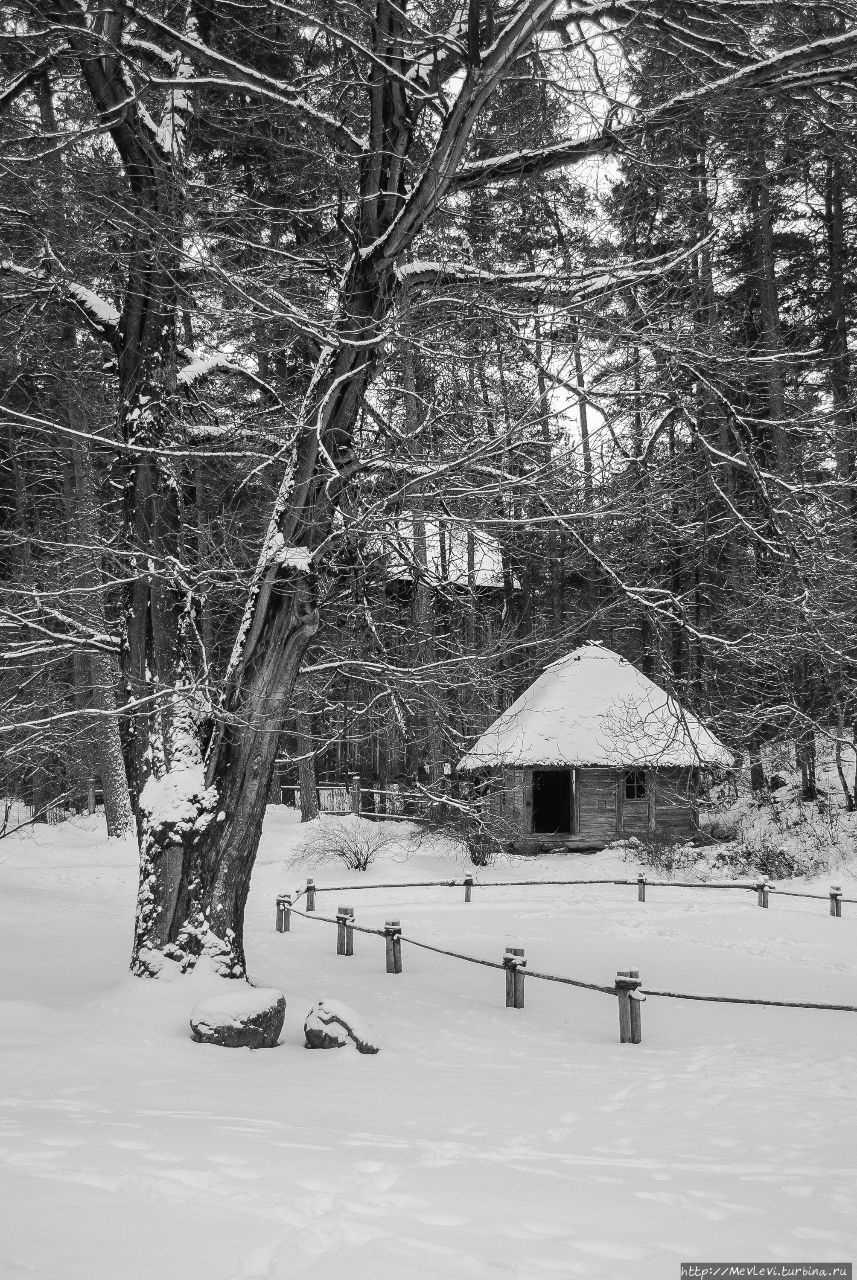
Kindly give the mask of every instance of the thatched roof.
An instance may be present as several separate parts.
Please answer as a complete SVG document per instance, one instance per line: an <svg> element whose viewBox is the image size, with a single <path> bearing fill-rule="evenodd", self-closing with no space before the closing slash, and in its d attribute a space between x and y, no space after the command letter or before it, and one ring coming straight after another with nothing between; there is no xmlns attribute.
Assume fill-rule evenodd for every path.
<svg viewBox="0 0 857 1280"><path fill-rule="evenodd" d="M585 765L640 767L695 766L705 764L731 766L732 755L700 721L625 659L600 644L587 644L552 664L479 738L457 767L463 770L494 766Z"/></svg>

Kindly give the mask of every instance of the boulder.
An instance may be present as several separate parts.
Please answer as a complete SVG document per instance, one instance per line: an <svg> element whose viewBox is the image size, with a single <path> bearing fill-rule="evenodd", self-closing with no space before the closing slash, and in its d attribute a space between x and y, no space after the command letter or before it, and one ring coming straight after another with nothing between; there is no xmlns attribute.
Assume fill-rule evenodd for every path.
<svg viewBox="0 0 857 1280"><path fill-rule="evenodd" d="M359 1053L374 1054L380 1050L372 1041L369 1028L359 1014L338 1001L320 1000L311 1009L305 1018L304 1027L307 1048L318 1049L344 1047L353 1042Z"/></svg>
<svg viewBox="0 0 857 1280"><path fill-rule="evenodd" d="M194 1040L226 1047L245 1047L255 1049L276 1046L284 1023L286 1004L285 996L278 989L258 988L235 982L235 990L201 1001L193 1008L190 1019L191 1032Z"/></svg>

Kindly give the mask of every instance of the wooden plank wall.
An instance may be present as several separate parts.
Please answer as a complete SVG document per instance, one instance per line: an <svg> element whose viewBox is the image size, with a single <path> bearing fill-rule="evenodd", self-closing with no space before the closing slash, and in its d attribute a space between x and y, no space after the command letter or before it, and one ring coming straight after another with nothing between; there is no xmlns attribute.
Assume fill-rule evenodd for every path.
<svg viewBox="0 0 857 1280"><path fill-rule="evenodd" d="M572 837L536 835L532 833L532 768L505 769L501 806L503 813L522 835L547 844L588 841L595 845L606 845L622 834L642 837L653 830L669 838L687 838L698 828L692 770L673 768L648 771L648 796L640 801L624 800L624 770L594 767L577 769L575 832Z"/></svg>
<svg viewBox="0 0 857 1280"><path fill-rule="evenodd" d="M665 768L657 771L655 782L655 832L669 838L688 838L699 828L693 772L690 768Z"/></svg>
<svg viewBox="0 0 857 1280"><path fill-rule="evenodd" d="M577 771L578 834L597 843L608 843L616 838L617 828L617 771L605 768L586 768Z"/></svg>

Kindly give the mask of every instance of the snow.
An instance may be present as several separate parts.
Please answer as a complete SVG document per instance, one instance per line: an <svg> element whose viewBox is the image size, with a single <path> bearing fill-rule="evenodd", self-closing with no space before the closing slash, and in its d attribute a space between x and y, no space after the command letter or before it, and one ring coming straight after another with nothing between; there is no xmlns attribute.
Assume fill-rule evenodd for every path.
<svg viewBox="0 0 857 1280"><path fill-rule="evenodd" d="M268 548L268 562L292 568L299 572L308 573L312 570L312 553L309 548L301 546L288 546L279 531L274 531L270 538Z"/></svg>
<svg viewBox="0 0 857 1280"><path fill-rule="evenodd" d="M89 319L100 326L115 327L120 322L120 314L114 306L87 287L73 282L64 282L62 286L69 297L77 303L87 314ZM50 284L54 283L46 273L17 265L10 259L2 259L0 263L0 271L15 275L36 284Z"/></svg>
<svg viewBox="0 0 857 1280"><path fill-rule="evenodd" d="M159 778L150 775L140 794L140 807L148 818L148 825L153 828L171 826L190 829L199 819L201 814L210 804L215 796L213 789L207 790L205 786L203 765L199 763L187 768L174 768Z"/></svg>
<svg viewBox="0 0 857 1280"><path fill-rule="evenodd" d="M190 387L218 372L231 372L245 375L246 371L242 366L222 355L206 356L195 357L177 373L176 381L179 386Z"/></svg>
<svg viewBox="0 0 857 1280"><path fill-rule="evenodd" d="M308 1013L304 1021L304 1030L315 1030L324 1032L330 1037L338 1040L341 1047L360 1042L363 1046L375 1051L373 1029L363 1016L353 1008L339 1000L324 998L319 1000Z"/></svg>
<svg viewBox="0 0 857 1280"><path fill-rule="evenodd" d="M287 992L288 1010L281 1047L260 1053L205 1049L188 1036L188 1013L199 1000L236 989L203 971L157 983L126 977L136 888L134 844L103 839L99 820L81 819L0 841L0 1204L0 1276L14 1280L135 1280L178 1274L188 1280L547 1280L552 1277L657 1280L678 1275L681 1260L832 1261L853 1257L857 1240L854 1081L857 1068L857 1018L849 1014L647 1000L641 1046L619 1045L615 999L527 978L525 1010L504 1008L504 974L403 945L403 974L385 974L383 938L357 934L353 958L336 956L336 927L293 914L290 933L275 933L275 895L296 888L307 874L289 861L301 830L292 811L271 807L248 901L247 946L251 977ZM635 875L636 865L609 849L598 855L514 861L479 871L470 905L459 888L319 893L319 914L353 904L363 925L400 917L407 935L499 961L507 944L524 946L529 967L604 982L620 968L640 967L645 986L853 1002L857 982L857 907L845 904L841 921L829 918L826 902L772 897L769 911L757 908L754 894L649 888L647 904L637 903L635 886L479 888L479 881ZM305 1050L302 1018L322 994L354 1006L373 1019L382 1050L378 1056ZM327 868L320 886L459 877L469 868L425 844L405 862L402 848L362 874ZM847 897L857 897L857 876L848 867L835 869Z"/></svg>
<svg viewBox="0 0 857 1280"><path fill-rule="evenodd" d="M191 1013L191 1020L200 1026L219 1027L228 1025L242 1026L246 1020L267 1013L282 996L281 992L273 988L255 987L242 983L232 983L232 988L224 993L204 1000L195 1005Z"/></svg>
<svg viewBox="0 0 857 1280"><path fill-rule="evenodd" d="M118 310L105 300L86 287L76 284L68 284L66 288L70 296L81 305L91 318L100 324L113 327L119 324L120 316Z"/></svg>
<svg viewBox="0 0 857 1280"><path fill-rule="evenodd" d="M586 644L552 665L491 725L459 763L459 769L475 769L488 766L549 764L621 766L694 766L704 763L728 766L733 762L730 753L696 718L626 660L600 644Z"/></svg>
<svg viewBox="0 0 857 1280"><path fill-rule="evenodd" d="M476 281L495 282L498 274L478 269L470 264L457 261L442 262L431 260L418 260L395 267L396 276L404 283L411 281L441 279L449 281Z"/></svg>

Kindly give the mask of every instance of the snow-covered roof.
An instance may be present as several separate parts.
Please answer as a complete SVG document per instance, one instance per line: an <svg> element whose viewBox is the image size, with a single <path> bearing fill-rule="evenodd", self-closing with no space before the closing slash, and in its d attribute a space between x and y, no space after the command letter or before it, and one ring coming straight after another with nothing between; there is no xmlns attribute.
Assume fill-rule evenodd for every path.
<svg viewBox="0 0 857 1280"><path fill-rule="evenodd" d="M629 662L600 644L590 643L555 662L484 732L457 767L465 770L492 766L585 765L659 767L709 764L732 765L732 755L702 723Z"/></svg>
<svg viewBox="0 0 857 1280"><path fill-rule="evenodd" d="M502 557L497 539L478 529L454 519L439 520L432 515L424 519L428 581L433 585L449 584L468 587L468 535L472 532L474 586L503 586ZM386 556L390 578L413 579L415 575L414 524L413 513L405 511L394 526L383 534L381 546ZM446 555L446 573L441 558L441 537Z"/></svg>

